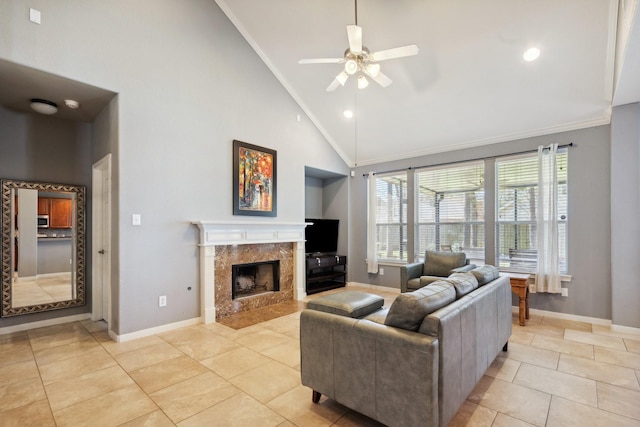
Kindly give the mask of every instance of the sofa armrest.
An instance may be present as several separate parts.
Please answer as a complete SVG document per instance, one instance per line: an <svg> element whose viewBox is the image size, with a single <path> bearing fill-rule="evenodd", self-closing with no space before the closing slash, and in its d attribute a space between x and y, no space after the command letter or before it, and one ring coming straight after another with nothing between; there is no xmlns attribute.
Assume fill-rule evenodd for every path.
<svg viewBox="0 0 640 427"><path fill-rule="evenodd" d="M466 264L466 265L451 270L450 273L451 274L456 273L469 272L475 268L476 268L476 265L474 264Z"/></svg>
<svg viewBox="0 0 640 427"><path fill-rule="evenodd" d="M411 279L420 278L423 274L423 263L410 263L400 267L400 278L401 292L404 293L408 291L407 286L407 282Z"/></svg>
<svg viewBox="0 0 640 427"><path fill-rule="evenodd" d="M388 425L405 425L438 426L438 378L439 342L437 338L380 324L363 319L355 319L313 310L302 310L300 321L301 380L302 384L350 408Z"/></svg>

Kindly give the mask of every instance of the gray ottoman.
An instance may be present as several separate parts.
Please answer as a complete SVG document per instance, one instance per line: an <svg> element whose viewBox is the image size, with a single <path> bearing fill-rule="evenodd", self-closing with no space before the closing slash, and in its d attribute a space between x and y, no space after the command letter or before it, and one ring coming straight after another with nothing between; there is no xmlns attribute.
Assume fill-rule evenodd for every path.
<svg viewBox="0 0 640 427"><path fill-rule="evenodd" d="M371 313L381 308L384 304L384 300L381 296L358 291L344 291L316 298L308 302L307 308L352 318L358 318Z"/></svg>

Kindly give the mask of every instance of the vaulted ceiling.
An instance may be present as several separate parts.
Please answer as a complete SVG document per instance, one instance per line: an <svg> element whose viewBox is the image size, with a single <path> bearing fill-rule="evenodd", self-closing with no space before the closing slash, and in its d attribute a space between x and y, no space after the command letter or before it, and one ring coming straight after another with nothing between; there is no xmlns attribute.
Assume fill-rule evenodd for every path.
<svg viewBox="0 0 640 427"><path fill-rule="evenodd" d="M363 165L609 123L612 106L640 101L638 74L640 39L637 0L543 0L534 2L525 0L360 0L357 5L357 21L363 32L363 43L371 52L412 44L419 46L418 55L380 62L383 72L394 82L384 89L373 82L365 89L357 89L354 77L331 93L325 90L343 68L342 64L299 65L297 60L305 58L340 58L348 46L346 26L356 23L354 0L303 1L299 0L216 0L221 8L326 138L349 165ZM531 62L523 60L523 52L533 45L541 50L540 58ZM355 113L349 120L342 114L348 108ZM623 33L617 37L619 22ZM616 64L616 40L619 58Z"/></svg>

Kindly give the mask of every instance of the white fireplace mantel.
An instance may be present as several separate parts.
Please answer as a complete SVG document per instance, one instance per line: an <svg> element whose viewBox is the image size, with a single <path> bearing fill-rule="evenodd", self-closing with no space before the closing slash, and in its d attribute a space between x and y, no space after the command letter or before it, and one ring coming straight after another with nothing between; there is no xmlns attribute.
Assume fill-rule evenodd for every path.
<svg viewBox="0 0 640 427"><path fill-rule="evenodd" d="M215 322L215 273L214 266L216 245L264 244L269 243L293 243L294 249L294 299L301 300L306 296L305 285L305 229L306 223L302 223L231 221L192 221L200 230L199 246L200 250L200 282L201 304L201 319L203 323L210 323Z"/></svg>
<svg viewBox="0 0 640 427"><path fill-rule="evenodd" d="M192 222L200 228L200 246L242 244L270 243L291 242L305 242L305 235L304 230L307 223L246 222L224 221L196 221Z"/></svg>

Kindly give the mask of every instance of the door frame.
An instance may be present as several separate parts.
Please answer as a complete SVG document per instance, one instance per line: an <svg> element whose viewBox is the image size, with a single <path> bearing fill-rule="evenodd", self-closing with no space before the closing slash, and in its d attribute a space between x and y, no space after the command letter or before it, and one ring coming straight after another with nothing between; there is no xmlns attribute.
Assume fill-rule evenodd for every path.
<svg viewBox="0 0 640 427"><path fill-rule="evenodd" d="M112 155L108 154L92 165L92 292L92 310L91 319L94 321L105 320L110 326L111 322L111 268L112 264L111 251L111 243L112 179ZM104 253L100 253L102 249Z"/></svg>

